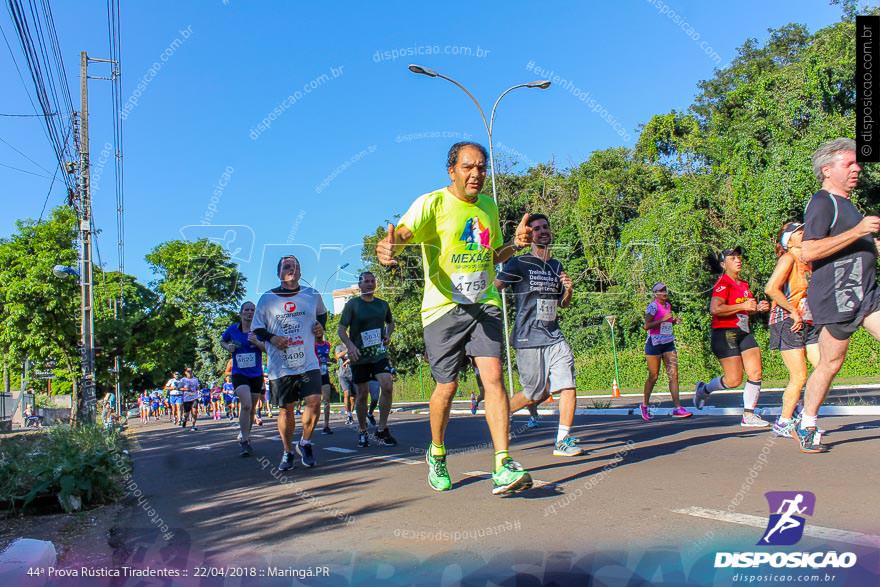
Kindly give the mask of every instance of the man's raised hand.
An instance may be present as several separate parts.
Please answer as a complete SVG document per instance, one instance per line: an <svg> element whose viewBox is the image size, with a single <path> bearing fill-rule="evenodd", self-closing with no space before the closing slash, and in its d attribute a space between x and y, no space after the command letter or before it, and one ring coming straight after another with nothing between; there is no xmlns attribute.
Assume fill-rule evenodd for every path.
<svg viewBox="0 0 880 587"><path fill-rule="evenodd" d="M393 258L395 245L397 244L397 240L395 232L395 228L393 224L389 224L387 233L385 238L384 238L377 243L376 252L379 263L385 266L392 266L397 265L397 261Z"/></svg>
<svg viewBox="0 0 880 587"><path fill-rule="evenodd" d="M514 240L514 245L519 248L525 247L531 244L532 240L532 228L528 226L528 222L530 214L529 213L525 213L516 229Z"/></svg>

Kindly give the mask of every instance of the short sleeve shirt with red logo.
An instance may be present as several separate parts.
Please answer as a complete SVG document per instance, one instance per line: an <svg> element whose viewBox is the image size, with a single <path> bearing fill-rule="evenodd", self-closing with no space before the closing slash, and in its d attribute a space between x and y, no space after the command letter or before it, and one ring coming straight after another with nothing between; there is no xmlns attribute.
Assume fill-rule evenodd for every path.
<svg viewBox="0 0 880 587"><path fill-rule="evenodd" d="M725 273L717 281L713 287L712 297L721 298L725 305L736 305L754 298L747 281L735 280ZM732 315L723 317L714 316L711 325L712 329L731 328L738 328L749 333L749 316L746 312Z"/></svg>

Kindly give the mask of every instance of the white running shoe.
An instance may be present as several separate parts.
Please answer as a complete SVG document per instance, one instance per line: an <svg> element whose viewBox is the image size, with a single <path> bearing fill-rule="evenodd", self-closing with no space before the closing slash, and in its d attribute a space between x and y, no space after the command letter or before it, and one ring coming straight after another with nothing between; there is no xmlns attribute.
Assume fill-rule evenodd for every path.
<svg viewBox="0 0 880 587"><path fill-rule="evenodd" d="M741 427L766 427L770 426L770 422L763 419L759 416L752 412L744 412L741 423Z"/></svg>

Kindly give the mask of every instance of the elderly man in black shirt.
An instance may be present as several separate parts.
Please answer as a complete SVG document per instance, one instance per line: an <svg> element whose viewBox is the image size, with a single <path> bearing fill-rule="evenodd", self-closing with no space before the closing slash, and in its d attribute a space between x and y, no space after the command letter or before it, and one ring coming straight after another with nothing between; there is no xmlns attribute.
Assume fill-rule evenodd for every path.
<svg viewBox="0 0 880 587"><path fill-rule="evenodd" d="M862 326L880 341L880 292L877 287L875 272L878 242L874 235L880 232L880 217L862 215L850 201L850 194L857 185L861 168L857 161L855 141L848 139L835 139L824 144L812 155L813 171L823 186L809 201L805 214L805 229L802 248L803 260L812 263L812 275L807 294L808 305L815 325L822 327L819 341L820 361L807 383L804 408L800 425L793 432L804 453L827 452L817 428L818 411L828 392L832 381L844 362L852 334Z"/></svg>

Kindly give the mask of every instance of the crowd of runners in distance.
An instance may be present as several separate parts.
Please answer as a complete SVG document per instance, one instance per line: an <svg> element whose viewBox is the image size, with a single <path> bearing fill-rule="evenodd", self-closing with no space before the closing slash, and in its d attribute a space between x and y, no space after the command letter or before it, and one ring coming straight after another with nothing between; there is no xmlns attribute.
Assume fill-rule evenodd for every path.
<svg viewBox="0 0 880 587"><path fill-rule="evenodd" d="M496 201L482 193L489 155L481 144L460 141L449 149L446 165L451 184L418 197L375 248L379 263L392 267L403 247L418 246L425 276L421 312L427 361L436 384L430 399L430 440L426 452L428 486L439 492L453 488L447 465L446 430L460 375L470 366L476 371L480 394L470 396L473 414L482 402L494 450L491 493L504 496L532 486L530 473L509 454L510 414L527 407L532 415L528 425L536 425L536 406L558 393L559 420L552 455L572 458L584 452L571 432L576 405L574 356L559 326L558 310L571 304L575 285L553 253L553 231L545 214L525 212L510 241L504 242ZM697 384L692 403L700 411L713 393L744 385L742 427L768 427L776 435L793 437L803 453L827 452L817 421L818 411L846 355L850 336L861 326L880 340L880 302L875 277L880 217L862 215L849 199L861 173L852 139L837 139L821 145L812 158L813 171L821 186L805 207L804 222L785 222L776 238L776 268L763 290L771 301L758 301L750 284L740 278L746 254L740 245L724 249L712 261L719 276L710 294L711 347L721 366L718 377ZM221 337L232 358L231 374L223 386L202 387L187 369L183 378L173 377L166 386L167 395L143 395L148 417L162 417L162 410L183 428L190 420L194 431L200 404L215 417L238 418L240 454L251 455L249 436L253 422L260 423L260 407L278 406L278 429L283 449L278 469L290 470L298 454L304 467L316 466L311 437L323 411L323 432L330 435L329 416L331 345L324 340L327 312L319 292L300 283L301 267L296 256L283 256L277 263L279 286L242 305L240 318ZM395 325L389 304L376 296L376 277L367 271L359 276L360 295L346 302L336 334L341 342L334 349L347 424L357 427L357 447L397 445L388 424L393 394L394 371L389 362L388 347ZM645 311L647 377L640 409L643 420L651 421L650 399L662 364L668 376L675 418L686 419L694 414L681 405L674 328L679 321L672 308L668 285L658 281ZM755 413L762 384L761 351L749 326L756 314L769 312L770 350L779 351L790 373L779 418L772 425ZM502 381L503 328L501 291L508 290L516 306L510 342L516 353L521 390L509 398ZM297 415L302 429L294 441ZM815 367L808 378L807 360Z"/></svg>

